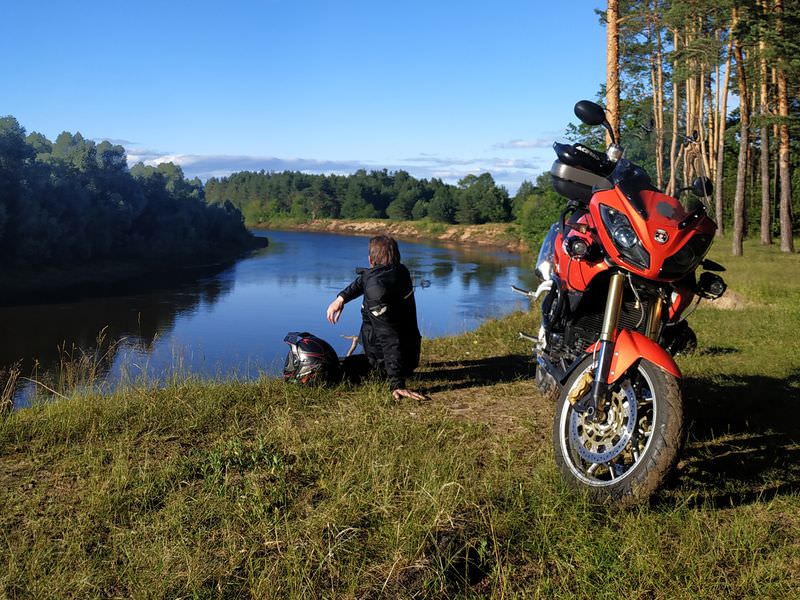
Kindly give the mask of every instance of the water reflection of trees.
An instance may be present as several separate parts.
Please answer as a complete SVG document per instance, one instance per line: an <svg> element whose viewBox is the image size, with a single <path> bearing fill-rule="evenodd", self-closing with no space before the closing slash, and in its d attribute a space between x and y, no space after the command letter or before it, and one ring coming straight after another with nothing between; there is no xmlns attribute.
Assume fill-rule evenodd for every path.
<svg viewBox="0 0 800 600"><path fill-rule="evenodd" d="M477 285L481 291L495 286L499 279L507 278L512 271L527 269L522 258L510 253L479 247L433 246L414 244L409 247L401 243L400 248L403 262L408 268L417 286L422 280L430 281L435 289L450 286L454 277L458 277L463 287ZM338 260L352 260L353 256L360 256L361 246L357 250L346 245L347 253L340 248L327 247L330 235L296 234L295 240L288 237L274 242L265 252L269 254L278 251L285 254L286 262L294 266L275 273L277 284L284 285L310 284L318 288L342 289L355 275L354 270L346 269L347 265L338 264ZM331 269L320 269L320 262L331 263ZM341 240L351 243L353 239L342 235Z"/></svg>
<svg viewBox="0 0 800 600"><path fill-rule="evenodd" d="M355 270L345 275L335 276L331 276L324 274L307 275L294 273L288 273L279 275L272 280L278 283L278 287L295 287L301 284L309 284L315 288L326 289L342 289L356 277L356 273Z"/></svg>
<svg viewBox="0 0 800 600"><path fill-rule="evenodd" d="M449 285L451 281L453 273L455 272L455 262L451 260L449 261L440 261L434 262L430 271L430 278L438 283L445 285Z"/></svg>
<svg viewBox="0 0 800 600"><path fill-rule="evenodd" d="M437 260L428 264L418 263L415 267L409 267L415 279L432 281L436 287L442 288L450 285L454 277L458 278L462 288L469 289L475 284L481 291L495 288L500 280L507 279L512 273L525 279L521 263L505 259L466 261L460 261L458 257L451 257L450 260Z"/></svg>
<svg viewBox="0 0 800 600"><path fill-rule="evenodd" d="M122 346L134 346L149 351L157 336L169 333L180 316L193 313L201 304L213 305L230 292L233 286L233 278L213 276L206 272L203 278L181 282L182 277L174 277L172 283L163 280L150 282L150 292L86 298L80 301L33 305L0 307L0 339L10 342L0 345L0 389L12 366L24 377L33 377L53 382L71 369L70 377L77 377L75 370L93 369L93 375L100 379L105 378Z"/></svg>

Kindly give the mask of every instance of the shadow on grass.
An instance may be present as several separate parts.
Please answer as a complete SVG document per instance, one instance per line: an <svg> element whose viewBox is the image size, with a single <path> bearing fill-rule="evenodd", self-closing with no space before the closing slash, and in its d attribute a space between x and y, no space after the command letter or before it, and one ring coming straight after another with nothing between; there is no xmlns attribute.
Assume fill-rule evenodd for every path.
<svg viewBox="0 0 800 600"><path fill-rule="evenodd" d="M689 377L682 382L685 406L686 442L673 477L653 502L673 504L676 494L691 505L728 507L770 500L780 495L800 493L800 369L784 379L759 376L728 377L721 381ZM432 362L422 365L425 370L416 374L426 393L481 387L533 377L534 370L528 355L510 355L469 360ZM726 354L736 351L728 348L714 348L712 354Z"/></svg>
<svg viewBox="0 0 800 600"><path fill-rule="evenodd" d="M487 386L532 377L533 371L530 355L504 355L470 360L430 362L421 366L426 370L417 373L416 378L423 382L432 384L425 386L425 393L434 393L444 391Z"/></svg>
<svg viewBox="0 0 800 600"><path fill-rule="evenodd" d="M667 495L676 490L694 494L694 504L727 507L772 499L779 495L800 492L800 370L785 379L758 376L730 377L721 382L698 378L689 378L683 381L687 439L674 480L665 490Z"/></svg>
<svg viewBox="0 0 800 600"><path fill-rule="evenodd" d="M735 354L740 352L740 350L736 348L728 347L712 346L707 348L699 349L696 352L697 355L706 356L715 356L722 355Z"/></svg>

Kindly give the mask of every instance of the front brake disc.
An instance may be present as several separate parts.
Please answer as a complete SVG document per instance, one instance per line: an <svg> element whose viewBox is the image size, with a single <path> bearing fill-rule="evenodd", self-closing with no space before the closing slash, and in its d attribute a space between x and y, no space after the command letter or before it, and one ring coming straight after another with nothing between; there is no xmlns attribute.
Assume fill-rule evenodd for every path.
<svg viewBox="0 0 800 600"><path fill-rule="evenodd" d="M629 443L637 424L637 406L635 393L627 380L609 394L609 401L604 422L596 422L584 413L572 410L569 428L572 445L583 459L591 463L607 463L617 457Z"/></svg>

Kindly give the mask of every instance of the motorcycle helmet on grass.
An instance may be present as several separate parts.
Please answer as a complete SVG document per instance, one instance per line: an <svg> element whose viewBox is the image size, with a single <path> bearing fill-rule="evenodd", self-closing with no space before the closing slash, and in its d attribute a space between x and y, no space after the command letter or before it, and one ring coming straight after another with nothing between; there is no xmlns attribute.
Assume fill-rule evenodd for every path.
<svg viewBox="0 0 800 600"><path fill-rule="evenodd" d="M285 382L308 384L333 383L341 380L341 371L338 357L334 349L325 341L307 332L289 332L283 340L290 346L285 362L283 372Z"/></svg>

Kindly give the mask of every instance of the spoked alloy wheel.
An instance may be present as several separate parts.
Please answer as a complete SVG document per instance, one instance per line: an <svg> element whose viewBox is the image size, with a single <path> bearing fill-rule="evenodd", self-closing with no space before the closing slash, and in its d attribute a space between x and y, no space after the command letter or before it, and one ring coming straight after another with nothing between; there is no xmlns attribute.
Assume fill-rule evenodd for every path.
<svg viewBox="0 0 800 600"><path fill-rule="evenodd" d="M556 462L568 484L575 489L587 491L595 500L628 504L648 498L661 484L676 460L681 439L683 421L681 397L676 378L643 359L610 387L603 410L604 416L596 421L574 409L569 400L570 390L580 387L584 374L592 367L593 358L589 355L575 370L566 383L556 406L553 435Z"/></svg>

